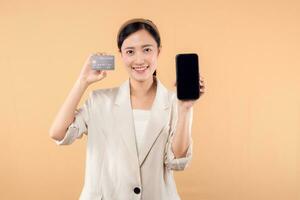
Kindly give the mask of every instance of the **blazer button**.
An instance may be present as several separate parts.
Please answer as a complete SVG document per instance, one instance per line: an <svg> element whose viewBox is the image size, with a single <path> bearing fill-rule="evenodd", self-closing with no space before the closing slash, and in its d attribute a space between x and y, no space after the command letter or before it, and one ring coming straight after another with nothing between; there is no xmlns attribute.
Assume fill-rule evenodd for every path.
<svg viewBox="0 0 300 200"><path fill-rule="evenodd" d="M135 187L134 190L135 193L138 194L139 194L141 190L140 189L139 187Z"/></svg>

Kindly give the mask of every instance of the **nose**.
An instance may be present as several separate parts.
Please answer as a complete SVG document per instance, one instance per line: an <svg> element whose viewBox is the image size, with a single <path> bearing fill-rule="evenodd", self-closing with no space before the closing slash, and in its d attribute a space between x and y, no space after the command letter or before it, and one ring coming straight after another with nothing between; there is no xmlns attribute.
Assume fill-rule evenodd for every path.
<svg viewBox="0 0 300 200"><path fill-rule="evenodd" d="M143 64L144 64L145 58L143 54L141 53L136 53L136 54L135 58L134 63L138 65Z"/></svg>

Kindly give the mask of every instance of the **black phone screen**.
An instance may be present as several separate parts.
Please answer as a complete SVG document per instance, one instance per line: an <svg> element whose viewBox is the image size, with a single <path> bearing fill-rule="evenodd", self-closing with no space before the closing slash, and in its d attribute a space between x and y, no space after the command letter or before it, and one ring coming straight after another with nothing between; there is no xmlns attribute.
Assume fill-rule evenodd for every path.
<svg viewBox="0 0 300 200"><path fill-rule="evenodd" d="M200 95L199 88L199 72L198 55L194 53L190 53L192 54L180 54L176 55L176 75L177 91L177 95L178 99L183 100L193 100L198 99Z"/></svg>

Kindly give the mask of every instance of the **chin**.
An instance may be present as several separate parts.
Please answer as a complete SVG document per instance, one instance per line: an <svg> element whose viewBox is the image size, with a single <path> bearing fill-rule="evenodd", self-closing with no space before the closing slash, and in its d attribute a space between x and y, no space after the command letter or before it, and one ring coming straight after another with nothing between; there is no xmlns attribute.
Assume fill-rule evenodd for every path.
<svg viewBox="0 0 300 200"><path fill-rule="evenodd" d="M146 77L142 78L144 77L136 77L132 76L131 78L135 80L135 81L142 82L146 81L150 78Z"/></svg>
<svg viewBox="0 0 300 200"><path fill-rule="evenodd" d="M150 75L144 76L139 76L133 75L130 77L136 81L141 82L142 82L146 81L153 77L153 76L149 74Z"/></svg>

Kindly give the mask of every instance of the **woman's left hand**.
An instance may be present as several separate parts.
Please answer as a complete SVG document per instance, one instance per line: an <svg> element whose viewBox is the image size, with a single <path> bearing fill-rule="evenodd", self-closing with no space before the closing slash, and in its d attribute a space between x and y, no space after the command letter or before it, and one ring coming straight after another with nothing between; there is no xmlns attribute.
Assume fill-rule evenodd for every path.
<svg viewBox="0 0 300 200"><path fill-rule="evenodd" d="M178 98L178 107L179 111L186 111L190 109L198 99L196 100L179 100ZM200 76L199 85L200 97L205 93L205 89L204 78ZM176 84L175 85L176 87Z"/></svg>

